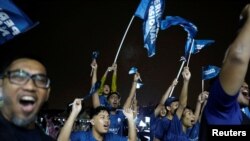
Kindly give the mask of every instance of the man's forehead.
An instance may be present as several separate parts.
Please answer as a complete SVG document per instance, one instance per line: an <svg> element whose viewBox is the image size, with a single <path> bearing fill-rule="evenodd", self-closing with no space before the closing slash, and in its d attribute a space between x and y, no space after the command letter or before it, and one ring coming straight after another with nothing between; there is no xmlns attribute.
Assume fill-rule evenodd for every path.
<svg viewBox="0 0 250 141"><path fill-rule="evenodd" d="M248 84L245 82L243 82L242 87L248 87Z"/></svg>
<svg viewBox="0 0 250 141"><path fill-rule="evenodd" d="M108 116L109 115L107 111L103 110L99 112L98 115L101 116Z"/></svg>
<svg viewBox="0 0 250 141"><path fill-rule="evenodd" d="M36 71L40 73L46 73L45 67L39 62L35 60L29 59L27 59L23 58L25 59L20 59L16 60L12 63L11 64L9 68L9 70L20 69L26 70L26 71L30 70L32 71Z"/></svg>

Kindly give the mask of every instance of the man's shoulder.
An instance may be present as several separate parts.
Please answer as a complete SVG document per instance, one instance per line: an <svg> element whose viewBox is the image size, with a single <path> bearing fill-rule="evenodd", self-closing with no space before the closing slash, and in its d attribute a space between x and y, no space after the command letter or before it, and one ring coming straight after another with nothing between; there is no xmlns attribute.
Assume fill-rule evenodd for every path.
<svg viewBox="0 0 250 141"><path fill-rule="evenodd" d="M127 140L128 138L123 136L117 135L113 133L109 133L111 132L105 134L105 140Z"/></svg>

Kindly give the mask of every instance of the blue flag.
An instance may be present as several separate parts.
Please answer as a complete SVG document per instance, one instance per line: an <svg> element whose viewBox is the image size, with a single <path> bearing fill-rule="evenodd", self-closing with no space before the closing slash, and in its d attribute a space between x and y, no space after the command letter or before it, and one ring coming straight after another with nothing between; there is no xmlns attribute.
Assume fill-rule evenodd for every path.
<svg viewBox="0 0 250 141"><path fill-rule="evenodd" d="M136 74L138 71L139 70L135 67L131 67L131 69L130 69L128 74L132 75L130 74ZM139 79L137 82L136 88L138 89L142 87L143 85L142 80Z"/></svg>
<svg viewBox="0 0 250 141"><path fill-rule="evenodd" d="M177 25L182 26L187 33L188 33L188 37L193 38L195 37L198 30L196 26L194 24L183 18L178 16L167 16L166 15L165 20L162 20L161 25L161 29L164 30L170 27L171 26Z"/></svg>
<svg viewBox="0 0 250 141"><path fill-rule="evenodd" d="M212 40L201 40L193 39L189 37L188 37L185 47L185 57L188 58L186 57L190 54L188 53L194 54L198 53L201 49L205 47L210 45L216 41Z"/></svg>
<svg viewBox="0 0 250 141"><path fill-rule="evenodd" d="M210 65L207 66L202 68L202 78L203 80L207 80L215 77L219 74L220 70L220 68L216 66Z"/></svg>
<svg viewBox="0 0 250 141"><path fill-rule="evenodd" d="M148 9L151 1L153 0L141 0L141 1L134 15L144 20L146 18Z"/></svg>
<svg viewBox="0 0 250 141"><path fill-rule="evenodd" d="M151 57L155 55L155 47L156 41L160 26L165 4L165 0L141 0L141 2L138 7L134 15L144 20L143 25L144 44L144 47L147 49L148 53L148 57Z"/></svg>
<svg viewBox="0 0 250 141"><path fill-rule="evenodd" d="M131 67L130 71L129 69L129 74L133 74L137 73L137 70L139 70L135 67Z"/></svg>
<svg viewBox="0 0 250 141"><path fill-rule="evenodd" d="M96 59L98 57L99 53L100 52L95 51L93 52L92 53L92 59Z"/></svg>
<svg viewBox="0 0 250 141"><path fill-rule="evenodd" d="M17 35L26 31L35 26L35 25L26 14L22 11L10 0L0 0L0 45L13 38Z"/></svg>

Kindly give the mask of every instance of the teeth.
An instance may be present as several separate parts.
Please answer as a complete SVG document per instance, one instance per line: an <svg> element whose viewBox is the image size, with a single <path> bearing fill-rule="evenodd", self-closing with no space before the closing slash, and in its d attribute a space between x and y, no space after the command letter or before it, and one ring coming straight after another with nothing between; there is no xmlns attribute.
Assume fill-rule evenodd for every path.
<svg viewBox="0 0 250 141"><path fill-rule="evenodd" d="M20 99L22 100L29 101L35 101L35 99L33 97L29 96L24 96Z"/></svg>

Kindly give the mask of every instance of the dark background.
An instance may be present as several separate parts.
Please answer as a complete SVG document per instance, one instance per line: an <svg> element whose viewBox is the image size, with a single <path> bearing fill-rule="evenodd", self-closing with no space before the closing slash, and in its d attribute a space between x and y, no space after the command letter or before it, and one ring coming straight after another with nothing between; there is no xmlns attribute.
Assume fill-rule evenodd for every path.
<svg viewBox="0 0 250 141"><path fill-rule="evenodd" d="M101 78L108 66L111 66L113 62L125 31L140 1L141 0L14 0L17 6L23 10L33 21L40 21L39 25L23 34L13 39L1 46L0 57L1 64L10 56L14 56L18 54L29 53L42 57L46 63L47 68L52 81L52 89L50 98L46 106L50 109L63 109L77 97L83 97L89 92L91 80L90 73L91 55L93 51L99 51L98 64L98 78ZM186 40L187 34L180 26L174 26L164 31L159 32L156 45L156 55L151 58L147 57L147 50L143 48L142 19L135 17L125 39L117 61L118 67L118 91L122 94L122 104L128 95L133 77L128 74L129 69L133 66L137 67L141 75L144 86L136 92L139 105L149 105L158 103L161 97L176 76L181 65L179 61L180 57L184 55L184 47ZM190 68L192 75L189 90L189 105L194 107L197 96L201 91L201 67L208 65L215 65L220 67L226 49L233 40L240 26L239 21L239 15L247 0L166 0L165 10L163 16L180 16L190 21L198 27L198 33L195 39L211 39L216 40L214 44L206 48L202 49L200 53L191 56L190 64ZM178 96L182 85L182 76L180 76L179 82L174 91L173 95ZM85 106L91 106L91 99L86 99ZM107 83L111 82L111 75L108 75ZM209 82L205 82L206 88ZM246 81L250 80L248 75Z"/></svg>

